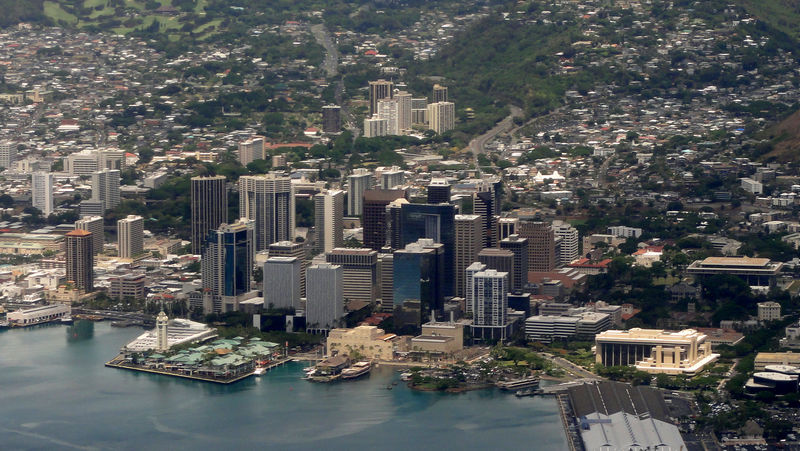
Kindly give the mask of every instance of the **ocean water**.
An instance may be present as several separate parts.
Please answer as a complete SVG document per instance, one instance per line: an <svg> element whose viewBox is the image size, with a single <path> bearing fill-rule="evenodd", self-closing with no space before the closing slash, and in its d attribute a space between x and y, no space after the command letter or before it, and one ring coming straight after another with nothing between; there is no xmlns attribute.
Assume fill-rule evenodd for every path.
<svg viewBox="0 0 800 451"><path fill-rule="evenodd" d="M81 323L72 328L60 324L0 331L0 449L194 449L322 449L327 450L350 449L495 449L566 450L567 444L555 399L544 397L519 398L494 389L457 394L418 392L409 389L401 382L387 390L400 376L394 368L378 367L365 379L329 384L317 384L301 380L303 363L291 363L263 375L227 386L103 367L124 344L142 332L137 328L113 328L107 323Z"/></svg>

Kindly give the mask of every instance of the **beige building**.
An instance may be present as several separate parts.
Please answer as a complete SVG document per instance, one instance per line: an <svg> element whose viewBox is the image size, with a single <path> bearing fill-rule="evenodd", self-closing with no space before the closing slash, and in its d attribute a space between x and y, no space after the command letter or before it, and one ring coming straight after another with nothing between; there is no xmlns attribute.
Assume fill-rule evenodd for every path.
<svg viewBox="0 0 800 451"><path fill-rule="evenodd" d="M364 358L368 359L387 360L392 360L394 356L394 345L393 341L396 337L396 334L386 334L384 330L380 329L375 326L360 326L350 329L339 328L333 329L329 332L327 343L327 354L331 356L342 355L347 355L352 357L352 353L358 353Z"/></svg>
<svg viewBox="0 0 800 451"><path fill-rule="evenodd" d="M633 365L639 370L651 373L680 374L692 375L698 373L707 365L718 359L720 354L711 353L711 343L706 335L692 329L673 332L656 329L646 329L634 328L626 331L618 330L608 330L595 336L596 348L596 362L606 366Z"/></svg>
<svg viewBox="0 0 800 451"><path fill-rule="evenodd" d="M411 339L410 347L410 351L418 353L426 353L450 355L463 349L463 333L464 325L460 323L444 322L430 322L422 325L422 334Z"/></svg>
<svg viewBox="0 0 800 451"><path fill-rule="evenodd" d="M755 371L763 371L767 365L781 365L800 366L800 353L786 352L771 353L763 352L758 352L754 362L754 367Z"/></svg>
<svg viewBox="0 0 800 451"><path fill-rule="evenodd" d="M772 321L776 321L781 319L781 307L779 303L772 301L762 302L757 304L758 310L758 321L763 322Z"/></svg>

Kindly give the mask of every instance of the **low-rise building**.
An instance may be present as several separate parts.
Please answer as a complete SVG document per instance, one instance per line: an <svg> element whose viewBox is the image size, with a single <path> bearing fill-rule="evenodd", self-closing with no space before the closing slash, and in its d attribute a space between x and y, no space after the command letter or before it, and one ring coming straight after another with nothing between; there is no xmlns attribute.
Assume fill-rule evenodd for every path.
<svg viewBox="0 0 800 451"><path fill-rule="evenodd" d="M766 302L761 302L757 304L758 312L758 321L763 322L776 321L781 319L781 306L779 303L772 301L768 301Z"/></svg>
<svg viewBox="0 0 800 451"><path fill-rule="evenodd" d="M757 353L754 363L754 369L757 371L761 371L770 365L781 365L800 366L800 353L794 353L790 351L788 352L761 352Z"/></svg>
<svg viewBox="0 0 800 451"><path fill-rule="evenodd" d="M679 374L693 375L699 372L707 365L718 359L720 354L711 353L711 344L706 335L692 329L687 329L676 332L669 332L658 329L646 329L634 328L626 331L618 330L607 330L595 336L596 348L596 362L605 366L634 365L636 369L652 373Z"/></svg>
<svg viewBox="0 0 800 451"><path fill-rule="evenodd" d="M394 334L386 334L383 329L380 329L375 326L360 326L350 329L340 328L332 329L329 334L327 342L327 353L332 356L343 355L355 357L352 355L357 354L366 359L392 360L394 356L394 348L393 339L397 336Z"/></svg>

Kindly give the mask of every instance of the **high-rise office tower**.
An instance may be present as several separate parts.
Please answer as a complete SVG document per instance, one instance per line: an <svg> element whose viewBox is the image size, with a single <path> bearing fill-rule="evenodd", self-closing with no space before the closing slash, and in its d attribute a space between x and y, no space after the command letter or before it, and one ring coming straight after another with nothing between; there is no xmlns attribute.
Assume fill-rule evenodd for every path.
<svg viewBox="0 0 800 451"><path fill-rule="evenodd" d="M508 306L507 294L508 290L508 274L491 269L475 273L472 277L472 284L474 285L473 328L475 335L484 338L498 339L502 341L507 338L508 326L507 310Z"/></svg>
<svg viewBox="0 0 800 451"><path fill-rule="evenodd" d="M315 209L315 225L316 249L321 252L329 252L335 248L343 246L343 220L344 198L344 191L338 190L328 190L328 191L314 195Z"/></svg>
<svg viewBox="0 0 800 451"><path fill-rule="evenodd" d="M446 203L450 203L451 193L451 187L447 180L443 178L432 178L427 188L427 203L431 204Z"/></svg>
<svg viewBox="0 0 800 451"><path fill-rule="evenodd" d="M295 202L290 178L269 174L256 176L242 176L239 180L239 212L240 216L255 221L255 247L256 251L267 249L270 244L280 241L293 241L295 232Z"/></svg>
<svg viewBox="0 0 800 451"><path fill-rule="evenodd" d="M377 277L379 283L378 294L380 301L380 310L385 313L391 313L394 307L393 302L393 254L387 253L378 254Z"/></svg>
<svg viewBox="0 0 800 451"><path fill-rule="evenodd" d="M374 302L377 279L377 271L378 255L377 251L366 248L336 248L326 254L327 263L341 266L343 274L343 296L350 310L357 310Z"/></svg>
<svg viewBox="0 0 800 451"><path fill-rule="evenodd" d="M120 170L113 170L104 169L92 173L92 194L91 201L103 202L103 209L107 210L115 208L120 202Z"/></svg>
<svg viewBox="0 0 800 451"><path fill-rule="evenodd" d="M372 173L368 170L364 168L356 168L348 178L348 215L353 216L361 216L363 213L363 196L365 191L372 189L373 181Z"/></svg>
<svg viewBox="0 0 800 451"><path fill-rule="evenodd" d="M341 122L341 107L337 105L327 105L322 107L322 125L323 133L334 134L339 133L342 127Z"/></svg>
<svg viewBox="0 0 800 451"><path fill-rule="evenodd" d="M377 114L364 119L364 137L367 138L385 136L389 133L389 120L384 117L381 117Z"/></svg>
<svg viewBox="0 0 800 451"><path fill-rule="evenodd" d="M500 248L506 250L511 251L514 255L513 260L513 272L510 276L509 285L512 293L518 294L522 293L527 282L528 272L528 240L515 234L508 236L500 241Z"/></svg>
<svg viewBox="0 0 800 451"><path fill-rule="evenodd" d="M308 267L307 278L306 324L307 331L324 333L335 327L339 327L344 313L343 286L343 272L340 266L325 263Z"/></svg>
<svg viewBox="0 0 800 451"><path fill-rule="evenodd" d="M412 116L412 125L427 125L427 105L428 103L426 98L412 98L412 108L411 112Z"/></svg>
<svg viewBox="0 0 800 451"><path fill-rule="evenodd" d="M444 268L444 283L443 290L444 296L453 296L455 281L454 272L455 240L455 226L454 222L455 212L455 206L450 204L403 204L401 208L401 227L402 245L407 245L423 238L428 238L437 243L443 244L445 264Z"/></svg>
<svg viewBox="0 0 800 451"><path fill-rule="evenodd" d="M94 291L93 280L93 265L94 261L92 233L84 230L75 230L68 232L65 236L66 260L66 275L67 281L72 282L75 288L86 293Z"/></svg>
<svg viewBox="0 0 800 451"><path fill-rule="evenodd" d="M482 225L482 221L480 215L455 215L455 258L454 265L455 287L455 296L464 297L466 292L465 287L466 280L465 269L478 260L478 255L483 246Z"/></svg>
<svg viewBox="0 0 800 451"><path fill-rule="evenodd" d="M46 172L36 172L32 174L32 182L31 186L32 196L32 206L40 210L45 217L52 213L54 208L53 201L53 175Z"/></svg>
<svg viewBox="0 0 800 451"><path fill-rule="evenodd" d="M427 108L427 112L428 128L434 131L438 134L451 130L455 127L455 108L453 102L439 102L429 104Z"/></svg>
<svg viewBox="0 0 800 451"><path fill-rule="evenodd" d="M293 257L298 259L301 263L300 270L300 297L305 297L306 283L306 270L309 265L309 262L306 257L306 244L287 241L280 241L269 245L268 250L268 257Z"/></svg>
<svg viewBox="0 0 800 451"><path fill-rule="evenodd" d="M10 141L0 141L0 168L11 169L16 161L17 149L17 144Z"/></svg>
<svg viewBox="0 0 800 451"><path fill-rule="evenodd" d="M301 285L301 280L300 276L301 272L302 261L295 257L276 257L270 256L264 264L263 269L263 288L264 307L285 308L299 308L301 295L300 291Z"/></svg>
<svg viewBox="0 0 800 451"><path fill-rule="evenodd" d="M93 241L93 254L95 255L102 252L104 243L104 218L101 216L85 216L75 222L75 229L78 229L88 231L92 233Z"/></svg>
<svg viewBox="0 0 800 451"><path fill-rule="evenodd" d="M205 177L191 177L191 235L192 253L196 255L202 254L202 249L210 233L227 223L228 207L228 201L226 185L226 178L222 176L209 176Z"/></svg>
<svg viewBox="0 0 800 451"><path fill-rule="evenodd" d="M393 250L399 249L403 247L402 228L402 206L409 203L404 197L391 202L385 208L385 233L386 241L384 247L384 251L387 248Z"/></svg>
<svg viewBox="0 0 800 451"><path fill-rule="evenodd" d="M494 193L492 191L476 192L473 197L473 211L482 217L483 229L484 247L496 247L498 234L497 229L498 214L499 210Z"/></svg>
<svg viewBox="0 0 800 451"><path fill-rule="evenodd" d="M432 103L443 102L448 102L448 87L437 84L434 84L432 92Z"/></svg>
<svg viewBox="0 0 800 451"><path fill-rule="evenodd" d="M514 285L514 262L515 256L513 252L505 249L491 248L487 248L480 251L478 257L478 261L484 264L489 269L507 273L509 274L508 288Z"/></svg>
<svg viewBox="0 0 800 451"><path fill-rule="evenodd" d="M563 266L568 265L579 257L579 231L567 223L563 223L553 227L555 237L561 239L558 255L556 257L558 266Z"/></svg>
<svg viewBox="0 0 800 451"><path fill-rule="evenodd" d="M265 150L266 138L256 135L238 144L238 152L239 162L244 166L245 166L255 160L264 159L265 157Z"/></svg>
<svg viewBox="0 0 800 451"><path fill-rule="evenodd" d="M126 218L118 220L117 225L118 249L118 256L121 258L130 259L142 253L143 251L143 237L144 239L143 219L141 216L129 215Z"/></svg>
<svg viewBox="0 0 800 451"><path fill-rule="evenodd" d="M378 112L378 101L385 99L389 99L393 98L394 92L394 82L380 79L378 80L369 82L369 98L370 104L369 113L370 117Z"/></svg>
<svg viewBox="0 0 800 451"><path fill-rule="evenodd" d="M488 267L484 264L476 261L465 269L465 310L467 315L474 315L475 287L473 281L475 274L485 270Z"/></svg>
<svg viewBox="0 0 800 451"><path fill-rule="evenodd" d="M126 166L126 162L125 151L120 149L104 149L96 152L98 170L109 169L124 170Z"/></svg>
<svg viewBox="0 0 800 451"><path fill-rule="evenodd" d="M380 250L387 244L387 228L386 207L392 202L398 199L405 199L406 194L406 190L372 190L368 189L363 192L363 213L362 217L363 235L363 242L365 247L375 250Z"/></svg>
<svg viewBox="0 0 800 451"><path fill-rule="evenodd" d="M222 225L210 235L201 260L202 270L202 283L204 298L204 313L215 313L237 311L240 303L251 291L251 285L254 253L253 242L254 231L252 222L243 219L235 223Z"/></svg>
<svg viewBox="0 0 800 451"><path fill-rule="evenodd" d="M443 291L445 263L444 258L444 246L429 239L421 239L416 242L408 244L405 248L395 251L393 255L393 296L395 325L399 327L407 325L420 328L421 323L428 320L433 312L440 312L443 306L444 295Z"/></svg>
<svg viewBox="0 0 800 451"><path fill-rule="evenodd" d="M517 218L500 218L498 221L498 239L502 240L512 235L517 234L517 230L519 219Z"/></svg>
<svg viewBox="0 0 800 451"><path fill-rule="evenodd" d="M404 134L411 130L412 122L412 97L410 93L404 91L400 91L395 94L393 99L396 103L396 122L397 134Z"/></svg>
<svg viewBox="0 0 800 451"><path fill-rule="evenodd" d="M400 168L396 166L392 166L392 167L382 171L380 175L380 181L381 189L387 190L391 190L403 185L404 181L405 172Z"/></svg>
<svg viewBox="0 0 800 451"><path fill-rule="evenodd" d="M555 238L553 230L549 223L538 221L528 221L519 221L518 230L518 236L528 239L528 270L534 272L548 272L553 270L556 264L555 253Z"/></svg>

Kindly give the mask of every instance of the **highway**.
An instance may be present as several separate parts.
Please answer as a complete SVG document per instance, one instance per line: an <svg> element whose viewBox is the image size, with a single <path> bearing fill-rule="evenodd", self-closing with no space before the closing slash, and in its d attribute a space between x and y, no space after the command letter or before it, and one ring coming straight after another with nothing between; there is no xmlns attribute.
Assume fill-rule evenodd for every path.
<svg viewBox="0 0 800 451"><path fill-rule="evenodd" d="M517 106L509 105L510 113L509 115L495 125L492 129L470 141L468 148L471 153L476 156L481 153L486 153L486 144L492 140L498 135L511 129L514 124L514 117L523 117L523 110Z"/></svg>
<svg viewBox="0 0 800 451"><path fill-rule="evenodd" d="M318 44L322 45L326 51L323 66L324 69L328 78L332 78L338 76L338 52L329 33L324 24L315 24L310 27L311 32Z"/></svg>

